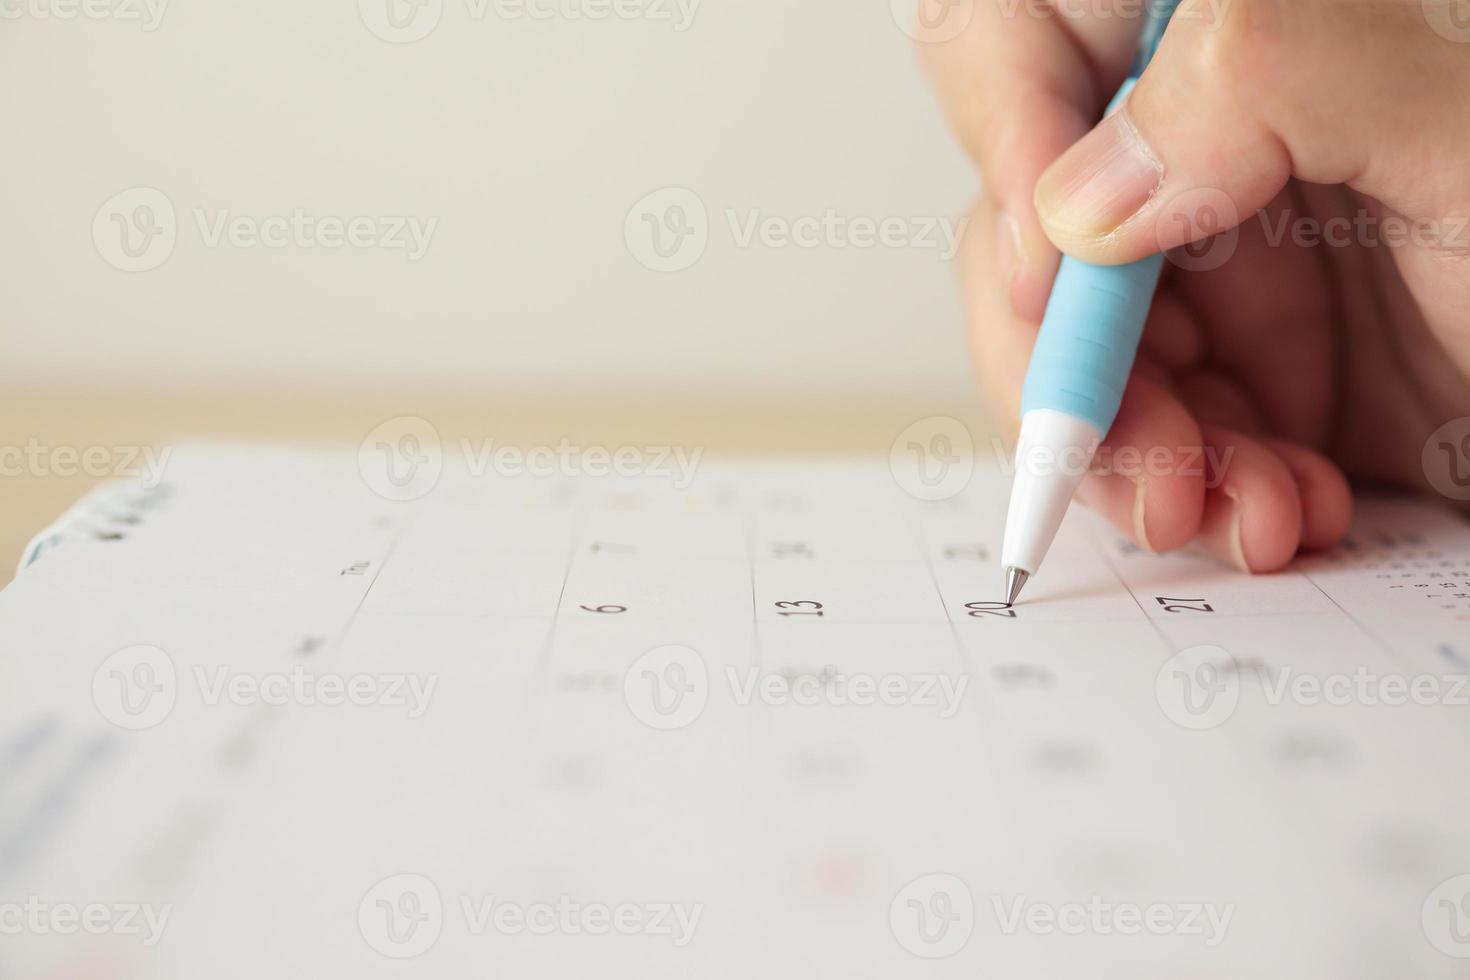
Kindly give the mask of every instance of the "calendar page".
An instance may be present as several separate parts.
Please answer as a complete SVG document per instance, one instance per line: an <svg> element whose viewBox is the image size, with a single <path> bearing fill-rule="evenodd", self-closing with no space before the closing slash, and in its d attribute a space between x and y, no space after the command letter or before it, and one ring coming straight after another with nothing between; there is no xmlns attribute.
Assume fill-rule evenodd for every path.
<svg viewBox="0 0 1470 980"><path fill-rule="evenodd" d="M104 489L46 533L0 605L0 975L16 978L506 977L875 977L1461 977L1470 975L1470 528L1450 513L1410 499L1361 499L1350 539L1277 575L1246 577L1193 553L1147 554L1077 507L1019 606L1005 607L997 558L1009 481L983 470L941 490L903 477L886 458L794 463L728 459L620 475L382 471L364 454L273 447L186 447L173 453L162 484Z"/></svg>

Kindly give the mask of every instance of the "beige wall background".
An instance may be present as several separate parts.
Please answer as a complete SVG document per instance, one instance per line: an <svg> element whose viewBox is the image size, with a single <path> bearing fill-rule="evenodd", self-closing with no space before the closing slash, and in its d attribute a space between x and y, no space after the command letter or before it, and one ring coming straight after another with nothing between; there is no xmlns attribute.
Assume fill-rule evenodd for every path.
<svg viewBox="0 0 1470 980"><path fill-rule="evenodd" d="M906 31L908 0L805 4L776 0L513 0L5 0L0 5L0 160L4 301L0 305L0 384L356 386L553 393L570 389L703 394L965 398L972 382L947 244L977 183L926 92Z"/></svg>

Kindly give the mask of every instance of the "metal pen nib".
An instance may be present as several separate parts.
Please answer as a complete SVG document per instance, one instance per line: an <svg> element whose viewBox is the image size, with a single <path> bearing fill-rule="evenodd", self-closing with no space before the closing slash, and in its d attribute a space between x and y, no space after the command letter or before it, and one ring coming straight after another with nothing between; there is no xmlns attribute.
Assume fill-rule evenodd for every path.
<svg viewBox="0 0 1470 980"><path fill-rule="evenodd" d="M1029 573L1019 568L1007 566L1006 570L1007 580L1007 606L1014 606L1021 591L1029 578Z"/></svg>

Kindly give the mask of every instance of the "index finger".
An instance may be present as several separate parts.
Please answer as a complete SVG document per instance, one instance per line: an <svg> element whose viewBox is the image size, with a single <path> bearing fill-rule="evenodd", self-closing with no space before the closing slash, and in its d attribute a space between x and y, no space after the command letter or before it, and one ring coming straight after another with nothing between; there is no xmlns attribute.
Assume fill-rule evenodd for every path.
<svg viewBox="0 0 1470 980"><path fill-rule="evenodd" d="M1057 157L1090 129L1104 104L1125 75L1146 7L1146 0L958 0L948 16L963 17L963 30L946 30L930 41L918 30L920 55L957 137L981 172L986 193L997 209L997 217L1015 243L1017 274L1012 280L1011 303L1028 322L1039 322L1060 255L1042 230L1032 201L1037 178ZM919 0L921 10L947 0Z"/></svg>

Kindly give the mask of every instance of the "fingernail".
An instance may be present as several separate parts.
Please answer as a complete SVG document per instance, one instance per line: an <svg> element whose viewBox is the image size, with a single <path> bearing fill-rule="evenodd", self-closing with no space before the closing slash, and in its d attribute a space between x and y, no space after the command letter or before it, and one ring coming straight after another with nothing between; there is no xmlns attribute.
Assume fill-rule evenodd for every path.
<svg viewBox="0 0 1470 980"><path fill-rule="evenodd" d="M1163 166L1146 145L1130 119L1125 108L1112 114L1061 156L1039 179L1036 190L1036 205L1044 223L1052 234L1066 239L1090 239L1108 236L1139 210L1159 188L1163 178Z"/></svg>
<svg viewBox="0 0 1470 980"><path fill-rule="evenodd" d="M1008 300L1014 309L1016 285L1023 275L1026 265L1024 244L1019 224L1009 212L1001 211L997 213L997 266L1004 281Z"/></svg>
<svg viewBox="0 0 1470 980"><path fill-rule="evenodd" d="M1018 222L1006 211L998 211L997 216L997 243L999 266L1010 280L1025 266L1024 247Z"/></svg>
<svg viewBox="0 0 1470 980"><path fill-rule="evenodd" d="M1153 553L1155 550L1149 542L1146 525L1146 492L1143 480L1134 479L1135 491L1133 514L1133 529L1135 541L1148 552Z"/></svg>
<svg viewBox="0 0 1470 980"><path fill-rule="evenodd" d="M1232 562L1241 570L1247 573L1253 571L1245 555L1243 540L1243 509L1238 492L1227 488L1224 492L1231 501L1232 507L1228 537L1229 548Z"/></svg>

